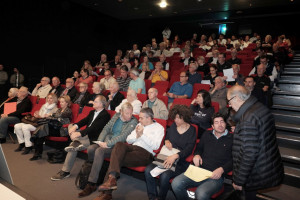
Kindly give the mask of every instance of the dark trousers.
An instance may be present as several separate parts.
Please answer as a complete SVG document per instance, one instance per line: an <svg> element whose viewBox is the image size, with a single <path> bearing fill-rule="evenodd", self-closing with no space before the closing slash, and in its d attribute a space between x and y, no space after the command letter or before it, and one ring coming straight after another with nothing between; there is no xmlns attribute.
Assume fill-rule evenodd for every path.
<svg viewBox="0 0 300 200"><path fill-rule="evenodd" d="M117 178L120 174L120 170L122 166L129 167L147 166L149 164L153 161L153 155L146 150L138 146L134 145L129 145L122 142L118 142L114 147L111 154L111 157L109 166L108 171L106 174L105 180L107 180L109 174L113 174Z"/></svg>

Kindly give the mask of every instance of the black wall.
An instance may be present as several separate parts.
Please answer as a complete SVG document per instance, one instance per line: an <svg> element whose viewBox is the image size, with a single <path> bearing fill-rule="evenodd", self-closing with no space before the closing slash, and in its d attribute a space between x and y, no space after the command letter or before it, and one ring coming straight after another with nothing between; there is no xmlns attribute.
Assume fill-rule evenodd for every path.
<svg viewBox="0 0 300 200"><path fill-rule="evenodd" d="M215 15L211 13L203 15L157 19L122 21L101 14L95 11L67 1L51 0L20 0L0 1L0 63L3 63L8 71L11 71L13 67L17 67L25 76L27 81L27 85L32 88L40 79L44 75L51 76L58 76L63 79L72 76L73 71L81 67L83 60L89 59L94 64L98 61L101 53L107 53L111 60L118 48L124 51L131 48L133 43L138 43L140 47L151 42L151 37L156 37L161 42L163 29L168 26L172 31L172 35L179 34L181 38L186 39L190 38L194 32L201 34L218 33L218 25L203 26L200 25L208 22L213 23L218 22L214 20ZM299 35L295 27L295 19L299 19L299 13L291 12L280 14L274 10L274 12L262 14L249 14L250 17L232 15L233 24L228 25L228 35L234 34L238 33L241 24L247 24L255 31L263 35L271 33L272 35L284 33L293 38ZM299 42L294 39L294 43Z"/></svg>

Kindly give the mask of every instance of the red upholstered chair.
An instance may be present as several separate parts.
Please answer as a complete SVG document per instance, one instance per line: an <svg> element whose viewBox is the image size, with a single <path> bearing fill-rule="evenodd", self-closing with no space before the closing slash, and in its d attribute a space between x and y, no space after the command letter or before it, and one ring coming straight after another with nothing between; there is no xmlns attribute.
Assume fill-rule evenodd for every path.
<svg viewBox="0 0 300 200"><path fill-rule="evenodd" d="M151 87L152 81L147 79L144 79L146 92L146 94Z"/></svg>
<svg viewBox="0 0 300 200"><path fill-rule="evenodd" d="M152 88L156 88L158 92L158 95L162 95L166 92L168 91L168 86L156 86L156 85Z"/></svg>
<svg viewBox="0 0 300 200"><path fill-rule="evenodd" d="M168 87L169 85L169 81L156 81L155 86Z"/></svg>
<svg viewBox="0 0 300 200"><path fill-rule="evenodd" d="M193 92L191 98L192 99L196 98L197 96L198 91L202 89L207 90L205 91L209 91L210 89L210 85L208 84L195 83L193 86Z"/></svg>
<svg viewBox="0 0 300 200"><path fill-rule="evenodd" d="M123 91L120 91L121 95L122 93L125 99L127 96L127 92Z"/></svg>
<svg viewBox="0 0 300 200"><path fill-rule="evenodd" d="M211 102L212 106L213 108L214 106L215 113L219 112L219 103L217 102Z"/></svg>
<svg viewBox="0 0 300 200"><path fill-rule="evenodd" d="M137 97L140 102L141 100L142 105L147 99L147 95L145 94L137 94Z"/></svg>
<svg viewBox="0 0 300 200"><path fill-rule="evenodd" d="M117 111L111 110L107 110L107 111L110 115L111 119L113 117L116 112Z"/></svg>
<svg viewBox="0 0 300 200"><path fill-rule="evenodd" d="M168 97L166 96L158 95L157 98L164 102L167 108L168 108Z"/></svg>
<svg viewBox="0 0 300 200"><path fill-rule="evenodd" d="M97 82L100 82L101 79L105 77L104 75L99 75L97 79Z"/></svg>

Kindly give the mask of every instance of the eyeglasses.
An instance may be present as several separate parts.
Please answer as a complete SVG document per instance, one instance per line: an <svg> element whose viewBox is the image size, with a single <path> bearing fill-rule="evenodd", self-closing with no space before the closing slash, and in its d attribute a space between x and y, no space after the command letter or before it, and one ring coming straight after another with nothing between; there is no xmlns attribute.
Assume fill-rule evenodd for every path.
<svg viewBox="0 0 300 200"><path fill-rule="evenodd" d="M234 99L236 96L234 96L228 100L228 104L232 104L229 102Z"/></svg>

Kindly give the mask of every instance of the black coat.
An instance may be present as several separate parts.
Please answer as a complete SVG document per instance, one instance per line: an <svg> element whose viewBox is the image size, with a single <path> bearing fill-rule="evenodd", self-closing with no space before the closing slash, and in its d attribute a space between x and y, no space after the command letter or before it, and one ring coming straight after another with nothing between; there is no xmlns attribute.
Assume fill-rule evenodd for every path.
<svg viewBox="0 0 300 200"><path fill-rule="evenodd" d="M90 101L90 95L87 90L84 95L80 101L79 106L80 104L80 108L81 107L87 106L89 101ZM73 98L73 103L80 97L80 93L77 93L74 99Z"/></svg>
<svg viewBox="0 0 300 200"><path fill-rule="evenodd" d="M247 190L255 190L273 187L281 184L284 174L283 167L276 138L275 123L274 118L269 109L262 104L254 97L251 96L239 109L233 119L237 122L234 134L234 138L232 151L233 155L233 181L236 185L243 186Z"/></svg>
<svg viewBox="0 0 300 200"><path fill-rule="evenodd" d="M71 100L73 100L78 92L77 91L74 85L70 90L69 89L67 95L69 96Z"/></svg>
<svg viewBox="0 0 300 200"><path fill-rule="evenodd" d="M32 104L28 96L25 98L19 103L17 105L16 111L9 114L8 115L8 116L12 116L17 117L21 120L24 116L22 116L22 113L29 112L30 112L32 108Z"/></svg>
<svg viewBox="0 0 300 200"><path fill-rule="evenodd" d="M110 106L110 110L115 110L116 107L119 106L119 105L122 101L124 99L124 95L118 91L115 96L114 96L112 101L109 101L108 95L109 97L110 93L107 95L107 100Z"/></svg>
<svg viewBox="0 0 300 200"><path fill-rule="evenodd" d="M104 108L98 115L94 121L93 120L95 110L92 110L87 117L86 117L77 123L76 123L79 128L84 126L88 126L85 129L80 131L82 137L88 135L90 142L97 140L99 135L104 127L108 122L110 119L110 115ZM93 122L92 124L90 123Z"/></svg>

